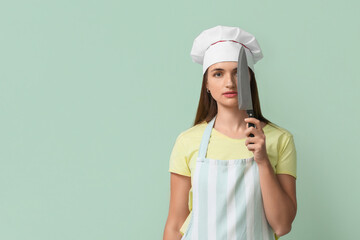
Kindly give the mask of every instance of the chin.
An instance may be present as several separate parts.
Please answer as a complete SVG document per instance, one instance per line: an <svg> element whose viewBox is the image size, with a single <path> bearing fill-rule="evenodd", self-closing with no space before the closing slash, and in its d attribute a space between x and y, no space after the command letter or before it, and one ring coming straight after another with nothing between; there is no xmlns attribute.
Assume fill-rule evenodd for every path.
<svg viewBox="0 0 360 240"><path fill-rule="evenodd" d="M228 108L238 108L238 102L237 101L233 103L226 102L226 103L219 103L218 101L218 105L221 104L223 107Z"/></svg>

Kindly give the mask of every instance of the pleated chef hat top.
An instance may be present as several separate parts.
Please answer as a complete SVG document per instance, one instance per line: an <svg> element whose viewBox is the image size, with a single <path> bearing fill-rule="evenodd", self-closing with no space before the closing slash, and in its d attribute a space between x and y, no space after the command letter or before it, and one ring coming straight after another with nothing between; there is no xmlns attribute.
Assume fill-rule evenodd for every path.
<svg viewBox="0 0 360 240"><path fill-rule="evenodd" d="M260 46L254 36L251 34L238 27L231 27L218 25L218 26L202 31L195 39L192 46L191 55L193 62L195 62L203 65L203 75L208 67L216 63L226 61L238 61L238 58L241 47L244 47L247 59L248 65L254 73L254 64L264 57L263 56Z"/></svg>

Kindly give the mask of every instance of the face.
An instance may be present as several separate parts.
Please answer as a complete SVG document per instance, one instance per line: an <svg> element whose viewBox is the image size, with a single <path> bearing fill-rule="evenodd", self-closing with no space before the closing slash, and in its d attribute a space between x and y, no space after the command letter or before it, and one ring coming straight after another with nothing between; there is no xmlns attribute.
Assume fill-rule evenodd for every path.
<svg viewBox="0 0 360 240"><path fill-rule="evenodd" d="M217 102L219 104L228 107L237 107L238 102L236 93L234 96L224 95L224 93L231 91L237 92L237 62L233 61L229 61L225 62L219 62L212 65L208 68L208 80L206 86L212 96Z"/></svg>

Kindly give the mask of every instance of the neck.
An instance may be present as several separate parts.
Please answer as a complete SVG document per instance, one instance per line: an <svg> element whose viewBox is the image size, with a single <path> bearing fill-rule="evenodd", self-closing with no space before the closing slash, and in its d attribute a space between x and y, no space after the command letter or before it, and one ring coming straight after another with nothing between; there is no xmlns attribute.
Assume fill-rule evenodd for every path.
<svg viewBox="0 0 360 240"><path fill-rule="evenodd" d="M243 120L248 117L248 113L247 115L246 110L232 109L231 110L224 108L218 108L218 111L216 119L214 125L215 128L215 125L217 129L222 129L227 130L231 132L236 132L243 131L246 129L246 125L247 123Z"/></svg>

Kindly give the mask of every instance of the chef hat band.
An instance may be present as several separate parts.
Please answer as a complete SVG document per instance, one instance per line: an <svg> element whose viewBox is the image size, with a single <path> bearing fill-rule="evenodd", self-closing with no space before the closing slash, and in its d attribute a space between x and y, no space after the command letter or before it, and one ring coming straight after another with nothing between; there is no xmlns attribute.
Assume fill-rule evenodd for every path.
<svg viewBox="0 0 360 240"><path fill-rule="evenodd" d="M205 52L203 62L203 75L207 69L212 65L219 62L229 61L233 61L237 62L240 50L243 45L244 44L239 43L235 41L220 41L222 42L217 42L217 44L215 45L211 45ZM248 65L254 72L254 69L253 58L250 50L246 47L244 47L247 59Z"/></svg>
<svg viewBox="0 0 360 240"><path fill-rule="evenodd" d="M206 50L211 46L219 42L224 42L229 41L238 43L242 45L246 48L247 48L244 44L233 40L219 40L219 41L212 43Z"/></svg>
<svg viewBox="0 0 360 240"><path fill-rule="evenodd" d="M203 75L210 65L220 62L229 61L233 61L237 62L241 47L244 47L249 67L254 71L254 64L263 57L260 46L253 35L237 27L219 26L221 25L203 31L194 41L191 53L192 61L203 65Z"/></svg>

